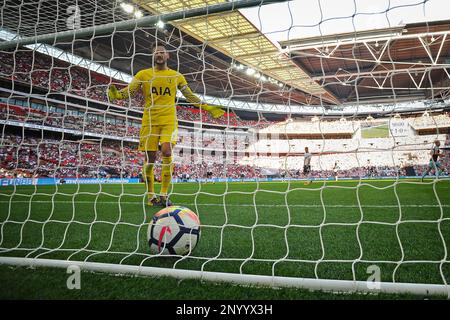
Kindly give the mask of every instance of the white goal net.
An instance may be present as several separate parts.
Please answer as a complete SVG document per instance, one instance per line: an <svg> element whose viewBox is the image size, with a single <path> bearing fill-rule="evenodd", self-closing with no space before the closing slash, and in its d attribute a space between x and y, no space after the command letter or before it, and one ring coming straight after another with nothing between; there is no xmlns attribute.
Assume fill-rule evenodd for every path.
<svg viewBox="0 0 450 320"><path fill-rule="evenodd" d="M0 6L0 264L65 267L77 265L86 270L168 276L271 286L289 286L322 290L433 294L450 295L449 282L450 200L449 192L450 100L450 23L443 15L445 0L381 1L369 6L367 1L290 1L105 1L37 1L3 0ZM166 91L145 86L120 100L107 98L110 87L126 88L140 72L156 66L153 44L163 44L168 54L168 67L182 75L195 96L204 104L201 108L181 90L172 96L179 124L170 161L160 144L154 164L155 194L163 194L167 165L173 164L168 196L174 205L190 208L201 220L201 235L195 248L186 255L151 254L146 232L154 214L163 208L148 206L148 179L142 168L149 161L138 147L146 108L155 108L152 98L165 95ZM204 106L225 112L220 118Z"/></svg>

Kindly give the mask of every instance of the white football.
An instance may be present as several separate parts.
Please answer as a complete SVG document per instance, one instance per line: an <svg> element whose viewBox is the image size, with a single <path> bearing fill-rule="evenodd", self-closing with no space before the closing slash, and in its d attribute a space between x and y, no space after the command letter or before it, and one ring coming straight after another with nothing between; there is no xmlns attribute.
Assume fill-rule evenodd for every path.
<svg viewBox="0 0 450 320"><path fill-rule="evenodd" d="M148 227L147 238L150 248L151 254L174 255L183 255L190 254L197 244L200 237L200 222L198 216L188 208L180 206L171 206L161 210L154 215L151 222Z"/></svg>

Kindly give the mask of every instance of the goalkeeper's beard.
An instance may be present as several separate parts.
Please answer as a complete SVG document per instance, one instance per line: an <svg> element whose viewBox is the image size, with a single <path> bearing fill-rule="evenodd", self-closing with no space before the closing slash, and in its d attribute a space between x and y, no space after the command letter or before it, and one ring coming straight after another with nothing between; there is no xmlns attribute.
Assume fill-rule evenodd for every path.
<svg viewBox="0 0 450 320"><path fill-rule="evenodd" d="M166 69L167 67L167 61L166 61L163 59L155 59L155 61L154 61L156 69L163 70L161 69Z"/></svg>

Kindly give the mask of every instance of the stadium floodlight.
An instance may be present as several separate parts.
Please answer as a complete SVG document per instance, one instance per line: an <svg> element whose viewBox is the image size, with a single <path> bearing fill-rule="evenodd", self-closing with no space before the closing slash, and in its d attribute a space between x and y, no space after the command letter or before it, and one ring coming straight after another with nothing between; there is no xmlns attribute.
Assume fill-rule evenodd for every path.
<svg viewBox="0 0 450 320"><path fill-rule="evenodd" d="M125 2L122 2L120 5L124 12L125 11L127 13L133 13L134 9L133 5L130 4Z"/></svg>
<svg viewBox="0 0 450 320"><path fill-rule="evenodd" d="M165 23L163 21L159 20L156 24L156 28L157 27L161 29L163 29L165 27Z"/></svg>
<svg viewBox="0 0 450 320"><path fill-rule="evenodd" d="M256 70L252 69L254 68L248 67L246 71L246 74L250 76L254 75L256 72Z"/></svg>

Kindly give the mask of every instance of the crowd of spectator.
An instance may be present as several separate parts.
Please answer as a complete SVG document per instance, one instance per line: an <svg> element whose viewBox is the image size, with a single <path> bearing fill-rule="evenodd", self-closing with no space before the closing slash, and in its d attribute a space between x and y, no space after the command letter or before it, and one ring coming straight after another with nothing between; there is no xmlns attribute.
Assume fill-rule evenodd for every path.
<svg viewBox="0 0 450 320"><path fill-rule="evenodd" d="M140 177L144 156L142 152L138 152L134 144L115 142L104 143L97 141L74 141L25 137L13 134L7 134L3 137L0 149L0 165L1 171L0 178L27 177L47 177L66 178L70 177L87 178L101 178L108 177L135 178ZM188 173L193 180L205 177L207 171L212 172L214 178L252 178L261 176L258 169L247 165L240 165L236 163L209 163L197 161L193 156L191 163L184 161L187 159L180 159L175 163L174 176L181 178L183 174ZM160 176L160 167L161 159L158 158L155 173L157 180Z"/></svg>
<svg viewBox="0 0 450 320"><path fill-rule="evenodd" d="M49 138L25 137L15 134L5 134L2 138L0 149L0 178L25 177L48 177L65 178L69 177L88 178L103 178L107 177L134 178L140 177L144 156L142 152L137 151L135 144L129 143L98 140L84 140L76 141L51 139ZM199 154L194 154L186 156L180 155L175 156L174 177L181 179L199 179L206 178L209 171L209 178L229 178L238 179L267 177L262 172L262 168L247 164L241 164L239 158L227 159L221 159ZM374 165L367 165L344 170L312 170L308 177L313 178L346 177L393 177L399 175L408 175L404 167ZM273 177L290 178L307 178L299 168L287 171L279 170ZM447 155L441 159L445 174L450 165L449 152L443 151ZM426 165L412 164L417 175L421 175L426 169ZM158 157L155 174L157 180L160 176L160 160ZM448 134L445 146L449 146L450 136Z"/></svg>
<svg viewBox="0 0 450 320"><path fill-rule="evenodd" d="M14 121L31 124L74 130L82 132L96 133L118 137L133 137L135 138L139 136L139 127L134 125L114 124L107 121L101 121L79 115L69 115L58 112L42 112L44 111L18 106L8 106L4 103L0 103L0 119Z"/></svg>
<svg viewBox="0 0 450 320"><path fill-rule="evenodd" d="M220 178L242 179L247 178L261 178L263 177L259 168L254 167L247 165L242 165L234 163L208 163L203 161L200 163L186 163L175 165L174 176L175 177L181 180L188 179L204 179L208 177L213 179ZM208 172L211 174L208 176Z"/></svg>
<svg viewBox="0 0 450 320"><path fill-rule="evenodd" d="M232 127L244 127L259 128L263 128L275 123L262 118L257 121L255 120L245 120L241 119L233 112L226 112L224 117L214 118L207 112L194 107L192 107L185 105L177 105L177 115L180 120L195 122L200 122L210 124L215 124L223 126Z"/></svg>
<svg viewBox="0 0 450 320"><path fill-rule="evenodd" d="M7 134L2 137L0 149L0 177L29 177L33 176L48 177L139 177L142 164L144 160L134 144L112 140L76 141L35 138ZM105 76L36 52L25 50L20 50L13 52L0 51L0 77L42 88L49 92L61 92L107 103L106 90L109 84L117 81ZM88 113L49 111L45 111L28 106L15 105L4 101L0 103L0 119L47 126L112 136L118 138L130 137L136 139L139 135L139 126L136 122L132 125L123 123L102 114L94 116ZM229 112L223 117L215 119L206 112L187 105L177 105L178 120L220 125L228 127L242 127L265 128L270 134L287 131L308 133L317 132L338 132L351 133L355 131L354 123L343 121L326 121L296 122L288 121L276 124L262 118L258 121L240 119L234 112ZM184 178L187 174L194 179L204 178L209 171L211 177L220 178L256 178L265 176L261 173L262 165L241 164L237 161L226 163L212 159L203 160L198 158L176 160L174 177ZM192 133L182 134L180 129L179 144L183 146L221 150L239 150L248 146L248 136L242 135L214 134L206 135L202 133L198 140ZM403 168L382 164L375 157L375 165L358 167L354 165L336 171L330 170L312 170L310 177L321 178L337 175L350 177L373 176L393 176L404 173ZM448 115L442 115L437 117L422 117L415 119L411 125L421 127L448 126ZM302 143L310 141L304 139L298 144L285 140L279 140L274 145L287 148L288 152L304 150ZM120 105L143 110L143 97L139 94L130 100L113 102ZM282 177L304 178L300 170L294 169L277 174ZM270 142L260 138L257 142L263 146L256 150L272 152ZM324 141L332 145L334 152L345 151L347 147L344 143L341 151L335 148L340 145L330 138ZM426 165L411 164L418 175L426 170ZM393 146L373 145L373 140L369 148L391 150ZM442 159L444 169L449 167L449 156ZM320 145L316 148L323 149L327 146ZM413 143L417 143L417 137L413 137ZM445 146L449 145L448 134ZM156 177L160 173L157 165ZM381 139L379 143L390 141ZM376 155L380 157L384 155L380 152ZM364 147L361 141L359 148Z"/></svg>
<svg viewBox="0 0 450 320"><path fill-rule="evenodd" d="M24 177L77 177L84 178L120 176L125 177L138 177L143 160L143 156L138 154L134 145L129 145L111 142L105 144L90 140L77 141L46 139L7 134L3 137L0 149L0 167L4 169L3 174L5 178L20 174Z"/></svg>

